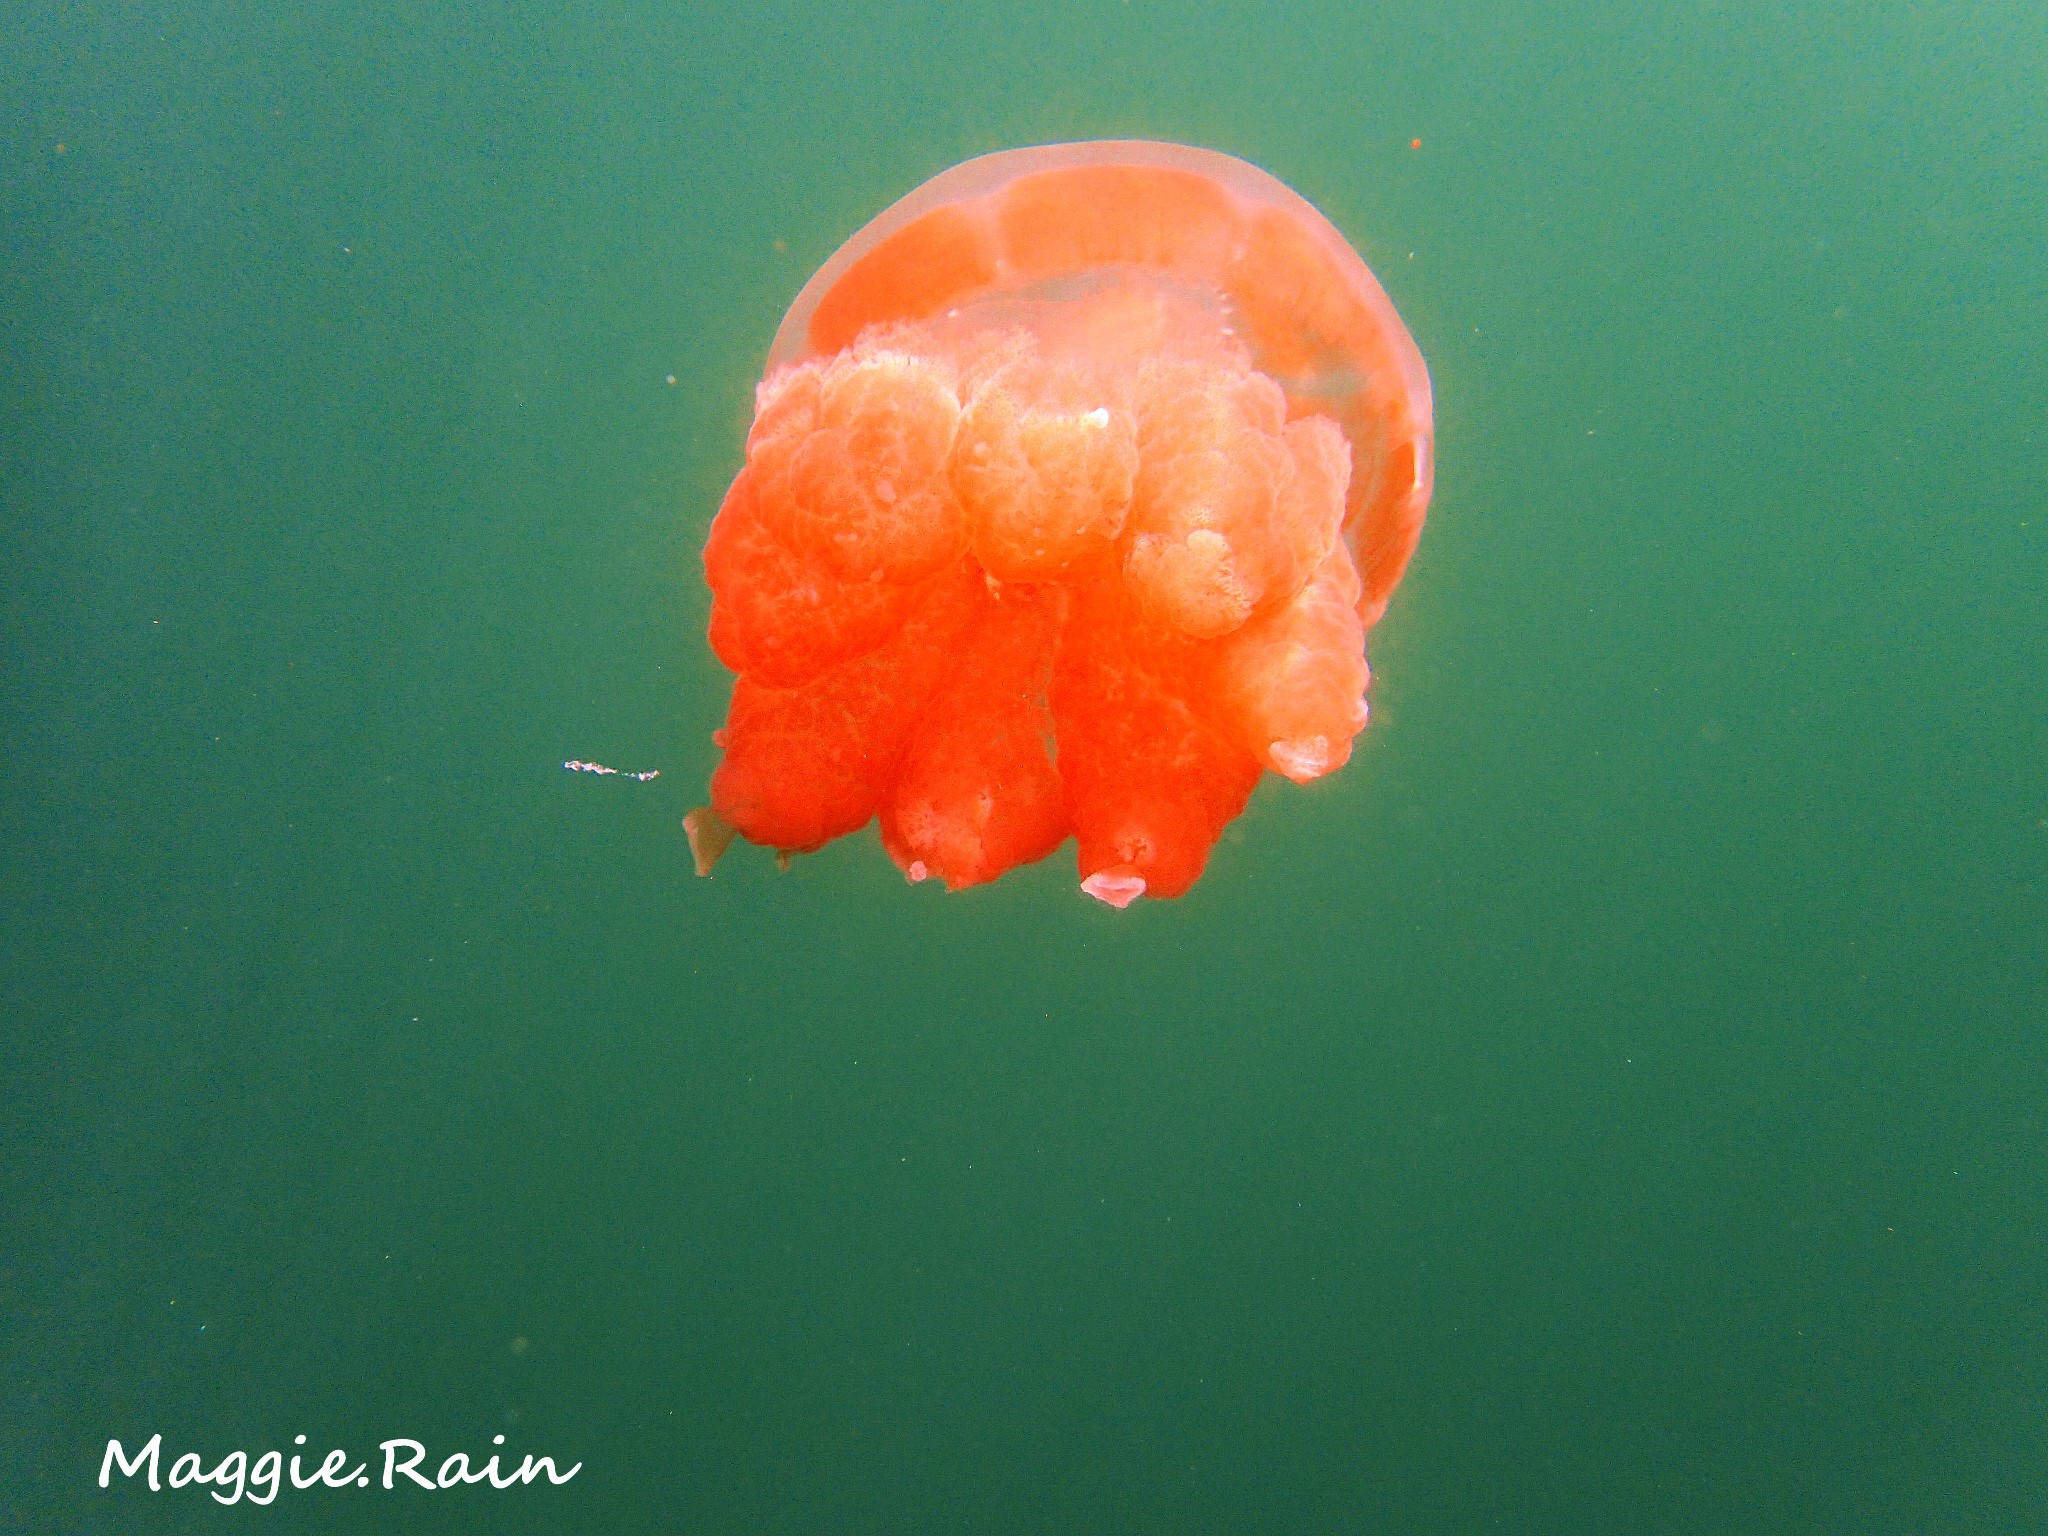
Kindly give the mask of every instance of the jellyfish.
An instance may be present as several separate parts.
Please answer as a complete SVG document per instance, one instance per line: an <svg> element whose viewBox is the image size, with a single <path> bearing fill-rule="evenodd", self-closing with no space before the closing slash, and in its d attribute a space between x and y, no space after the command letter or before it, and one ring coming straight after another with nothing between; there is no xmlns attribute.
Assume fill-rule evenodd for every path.
<svg viewBox="0 0 2048 1536"><path fill-rule="evenodd" d="M713 521L703 559L713 598L708 640L736 679L707 805L684 819L701 874L739 837L789 858L878 821L882 846L910 880L974 887L1075 841L1081 890L1113 906L1185 893L1265 772L1304 784L1341 768L1367 718L1365 641L1415 549L1433 484L1431 391L1421 355L1365 262L1315 207L1267 173L1229 155L1161 142L1092 142L1011 150L971 160L926 182L862 228L804 286L774 337L741 467Z"/></svg>

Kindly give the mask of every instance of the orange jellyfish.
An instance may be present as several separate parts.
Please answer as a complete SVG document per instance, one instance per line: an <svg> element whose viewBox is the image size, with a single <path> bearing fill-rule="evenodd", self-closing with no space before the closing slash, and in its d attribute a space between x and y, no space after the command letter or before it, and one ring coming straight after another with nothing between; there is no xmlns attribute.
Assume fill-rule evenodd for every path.
<svg viewBox="0 0 2048 1536"><path fill-rule="evenodd" d="M736 835L787 854L813 850L878 818L884 848L911 879L974 886L1077 840L1082 890L1113 905L1186 892L1264 770L1304 783L1341 767L1367 717L1364 634L1380 616L1417 542L1433 482L1431 396L1424 362L1386 295L1350 244L1308 202L1262 170L1221 153L1161 143L1099 142L1011 150L965 162L907 195L847 242L803 288L774 338L741 468L713 522L705 552L714 652L738 675L706 806L685 819L701 874Z"/></svg>

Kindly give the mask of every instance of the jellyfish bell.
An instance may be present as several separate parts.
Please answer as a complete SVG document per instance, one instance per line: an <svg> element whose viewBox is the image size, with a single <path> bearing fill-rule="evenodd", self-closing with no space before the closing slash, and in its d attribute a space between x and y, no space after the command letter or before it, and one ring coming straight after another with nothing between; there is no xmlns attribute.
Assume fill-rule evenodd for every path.
<svg viewBox="0 0 2048 1536"><path fill-rule="evenodd" d="M738 675L710 800L685 822L703 873L735 836L788 853L812 850L879 817L884 847L911 879L978 885L1076 838L1082 889L1113 905L1182 894L1201 874L1210 848L1266 770L1303 783L1340 768L1367 717L1364 643L1415 548L1432 488L1431 400L1422 357L1364 261L1310 204L1263 171L1226 155L1171 144L1103 142L1015 150L971 160L919 187L856 234L805 284L774 338L743 465L714 521L706 552L713 650Z"/></svg>

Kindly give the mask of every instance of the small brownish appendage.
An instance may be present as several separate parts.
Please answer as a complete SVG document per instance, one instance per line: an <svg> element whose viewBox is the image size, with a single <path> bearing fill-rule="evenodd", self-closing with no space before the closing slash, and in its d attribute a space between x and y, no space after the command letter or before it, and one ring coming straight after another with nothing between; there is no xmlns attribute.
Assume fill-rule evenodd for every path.
<svg viewBox="0 0 2048 1536"><path fill-rule="evenodd" d="M735 829L708 806L694 809L682 819L693 855L698 877L708 876L735 837Z"/></svg>

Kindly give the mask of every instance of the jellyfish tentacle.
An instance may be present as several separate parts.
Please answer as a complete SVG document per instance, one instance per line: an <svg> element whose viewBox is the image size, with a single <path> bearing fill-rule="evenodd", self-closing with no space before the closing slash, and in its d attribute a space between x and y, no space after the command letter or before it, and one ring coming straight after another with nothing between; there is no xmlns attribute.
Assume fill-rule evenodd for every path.
<svg viewBox="0 0 2048 1536"><path fill-rule="evenodd" d="M805 853L865 825L886 793L916 718L944 676L960 637L971 620L980 573L964 560L936 584L895 636L877 650L842 663L796 688L772 688L742 674L737 681L723 736L723 757L711 780L711 807L752 843Z"/></svg>
<svg viewBox="0 0 2048 1536"><path fill-rule="evenodd" d="M1320 777L1348 762L1353 739L1367 721L1365 694L1369 681L1362 625L1357 612L1359 581L1345 545L1335 543L1312 581L1285 606L1259 617L1217 646L1208 692L1235 739L1267 768L1301 783Z"/></svg>
<svg viewBox="0 0 2048 1536"><path fill-rule="evenodd" d="M1052 586L989 588L985 583L972 629L963 639L956 665L920 719L881 811L883 845L913 880L937 875L951 891L994 880L1013 867L1046 857L1070 834L1059 777L1046 747L1052 730L1047 696L1055 639L1066 607L1067 593Z"/></svg>
<svg viewBox="0 0 2048 1536"><path fill-rule="evenodd" d="M1129 599L1111 583L1076 592L1055 670L1052 703L1059 744L1058 765L1076 838L1083 889L1104 899L1131 891L1129 880L1142 880L1144 895L1180 896L1202 875L1210 849L1223 829L1241 811L1261 771L1256 760L1214 724L1197 702L1200 656L1191 644L1149 629Z"/></svg>

